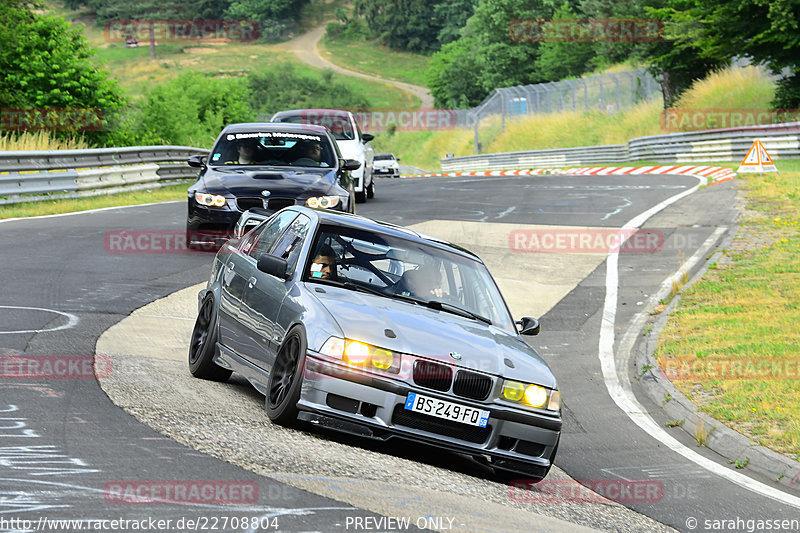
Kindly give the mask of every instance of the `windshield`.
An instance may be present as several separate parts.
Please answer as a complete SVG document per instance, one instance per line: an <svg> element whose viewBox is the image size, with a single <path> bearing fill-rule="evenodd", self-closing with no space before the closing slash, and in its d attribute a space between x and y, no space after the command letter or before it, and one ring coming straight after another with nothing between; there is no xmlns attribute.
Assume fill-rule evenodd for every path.
<svg viewBox="0 0 800 533"><path fill-rule="evenodd" d="M484 265L467 257L425 244L385 234L344 228L323 226L315 241L312 254L304 276L306 280L337 284L378 294L387 298L401 299L413 304L417 303L491 323L504 330L516 332L513 321L494 281Z"/></svg>
<svg viewBox="0 0 800 533"><path fill-rule="evenodd" d="M336 140L353 140L357 138L351 122L349 116L340 112L333 112L308 110L300 112L296 114L283 115L275 118L275 121L280 122L317 125L326 127L333 135Z"/></svg>
<svg viewBox="0 0 800 533"><path fill-rule="evenodd" d="M393 155L391 154L377 154L374 156L374 160L379 161L385 160L389 160L390 161L395 159Z"/></svg>
<svg viewBox="0 0 800 533"><path fill-rule="evenodd" d="M336 159L330 144L326 137L314 134L291 132L273 132L254 131L227 134L220 139L212 151L210 165L245 165L311 167L334 167Z"/></svg>

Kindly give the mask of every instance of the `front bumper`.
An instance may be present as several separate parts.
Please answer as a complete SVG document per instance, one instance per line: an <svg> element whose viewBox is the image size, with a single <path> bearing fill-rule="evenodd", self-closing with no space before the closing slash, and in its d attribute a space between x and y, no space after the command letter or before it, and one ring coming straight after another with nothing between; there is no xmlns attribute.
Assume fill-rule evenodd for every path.
<svg viewBox="0 0 800 533"><path fill-rule="evenodd" d="M301 418L338 430L382 440L396 436L487 459L492 466L543 478L551 466L558 443L561 430L561 420L558 416L548 417L534 412L470 400L411 385L403 381L368 373L322 359L310 352L306 356L301 396L297 406L303 411ZM489 423L485 429L405 410L404 406L408 392L417 392L424 395L490 411Z"/></svg>

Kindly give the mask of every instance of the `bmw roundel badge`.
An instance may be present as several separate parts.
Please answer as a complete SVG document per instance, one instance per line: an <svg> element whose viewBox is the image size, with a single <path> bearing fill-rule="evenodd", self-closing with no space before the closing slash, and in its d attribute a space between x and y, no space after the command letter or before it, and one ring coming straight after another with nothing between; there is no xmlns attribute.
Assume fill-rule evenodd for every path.
<svg viewBox="0 0 800 533"><path fill-rule="evenodd" d="M264 190L260 192L263 197L269 197L271 193L271 192L267 190Z"/></svg>
<svg viewBox="0 0 800 533"><path fill-rule="evenodd" d="M450 352L449 354L451 358L452 358L455 360L460 360L462 359L462 355L456 352Z"/></svg>

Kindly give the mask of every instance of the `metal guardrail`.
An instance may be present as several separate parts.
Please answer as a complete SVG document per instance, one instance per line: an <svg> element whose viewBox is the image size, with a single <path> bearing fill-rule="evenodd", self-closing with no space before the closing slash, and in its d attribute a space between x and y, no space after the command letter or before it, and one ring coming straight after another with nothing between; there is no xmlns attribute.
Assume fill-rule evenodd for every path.
<svg viewBox="0 0 800 533"><path fill-rule="evenodd" d="M626 144L546 150L537 150L475 155L440 159L442 172L452 172L482 170L501 170L574 166L584 166L601 163L626 163L634 161L650 161L664 163L687 163L717 161L742 161L755 139L761 140L769 154L775 159L800 157L800 121L766 126L754 126L658 135L631 139Z"/></svg>
<svg viewBox="0 0 800 533"><path fill-rule="evenodd" d="M80 150L28 151L12 151L0 152L0 205L49 199L96 195L161 186L180 180L190 179L197 176L197 170L186 165L186 159L192 155L207 155L209 150L180 146L147 146Z"/></svg>

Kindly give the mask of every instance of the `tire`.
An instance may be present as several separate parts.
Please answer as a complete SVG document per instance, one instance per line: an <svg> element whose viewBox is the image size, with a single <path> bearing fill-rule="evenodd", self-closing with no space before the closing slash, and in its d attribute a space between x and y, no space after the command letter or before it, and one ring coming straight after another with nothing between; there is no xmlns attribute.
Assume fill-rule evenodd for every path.
<svg viewBox="0 0 800 533"><path fill-rule="evenodd" d="M360 192L356 192L355 194L355 198L357 203L365 203L367 199L367 195L366 191L362 191Z"/></svg>
<svg viewBox="0 0 800 533"><path fill-rule="evenodd" d="M300 395L303 376L302 371L305 361L307 343L304 331L299 327L294 327L287 335L279 351L274 364L270 372L265 401L268 416L273 423L287 427L296 421L298 410L297 405Z"/></svg>
<svg viewBox="0 0 800 533"><path fill-rule="evenodd" d="M375 191L375 181L374 176L373 176L369 186L367 189L367 198L371 199L374 197Z"/></svg>
<svg viewBox="0 0 800 533"><path fill-rule="evenodd" d="M216 364L213 360L217 350L216 344L217 340L217 310L212 296L206 296L202 304L192 333L188 359L190 371L194 377L215 381L225 382L233 372Z"/></svg>

